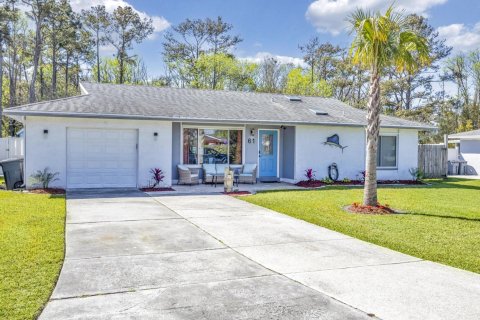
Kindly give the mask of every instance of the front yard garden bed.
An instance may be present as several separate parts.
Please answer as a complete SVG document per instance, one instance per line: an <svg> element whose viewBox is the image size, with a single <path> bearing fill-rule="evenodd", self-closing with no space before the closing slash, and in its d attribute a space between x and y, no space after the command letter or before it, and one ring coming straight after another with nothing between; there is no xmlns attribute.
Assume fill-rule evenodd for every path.
<svg viewBox="0 0 480 320"><path fill-rule="evenodd" d="M364 188L337 186L311 190L264 192L241 199L351 236L417 257L480 273L480 196L480 180L449 179L445 180L427 180L428 185L410 186L381 186L378 191L380 202L402 212L395 214L353 214L345 211L344 207L356 202L361 203Z"/></svg>
<svg viewBox="0 0 480 320"><path fill-rule="evenodd" d="M32 319L36 318L47 301L54 287L60 271L64 257L65 196L59 195L34 194L23 192L0 191L0 272L1 276L0 287L0 319Z"/></svg>
<svg viewBox="0 0 480 320"><path fill-rule="evenodd" d="M143 188L140 188L141 191L146 192L159 192L176 191L173 188L169 187L147 187Z"/></svg>
<svg viewBox="0 0 480 320"><path fill-rule="evenodd" d="M327 186L364 186L364 180L332 181L326 182L322 180L304 180L295 184L298 186L306 188L317 188ZM421 181L409 180L379 180L377 183L380 185L424 185L425 183Z"/></svg>
<svg viewBox="0 0 480 320"><path fill-rule="evenodd" d="M39 188L37 189L31 189L26 192L36 194L59 195L63 195L66 193L65 189L57 188L48 188L42 189L44 188Z"/></svg>
<svg viewBox="0 0 480 320"><path fill-rule="evenodd" d="M248 191L233 191L231 192L224 192L222 193L228 195L233 196L240 196L251 195L252 193Z"/></svg>
<svg viewBox="0 0 480 320"><path fill-rule="evenodd" d="M396 211L392 209L387 205L383 205L379 204L376 206L366 206L356 202L351 205L343 207L347 212L359 214L369 214L378 215L393 214L397 213Z"/></svg>

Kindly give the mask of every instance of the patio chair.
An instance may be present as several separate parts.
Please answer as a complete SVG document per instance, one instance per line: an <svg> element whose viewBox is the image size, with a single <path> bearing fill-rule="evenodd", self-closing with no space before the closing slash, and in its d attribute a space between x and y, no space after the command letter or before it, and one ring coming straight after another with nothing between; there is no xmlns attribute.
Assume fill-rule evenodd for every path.
<svg viewBox="0 0 480 320"><path fill-rule="evenodd" d="M212 183L213 181L213 176L218 175L215 180L219 183L223 183L224 179L224 174L225 168L227 168L230 166L227 164L204 164L202 165L203 173L203 179L204 183Z"/></svg>
<svg viewBox="0 0 480 320"><path fill-rule="evenodd" d="M225 168L229 168L229 165L227 164L216 164L215 167L216 173L221 175L220 176L216 178L219 179L216 181L223 183L224 179Z"/></svg>
<svg viewBox="0 0 480 320"><path fill-rule="evenodd" d="M209 183L213 182L213 177L216 173L216 171L215 164L204 164L202 165L203 173L203 182L205 183Z"/></svg>
<svg viewBox="0 0 480 320"><path fill-rule="evenodd" d="M257 177L257 164L245 164L242 171L239 175L239 182L242 183L249 183L253 184L257 182L256 175Z"/></svg>
<svg viewBox="0 0 480 320"><path fill-rule="evenodd" d="M178 165L177 167L179 176L178 183L179 184L191 184L189 185L198 184L199 182L199 169L197 168L190 168L184 165Z"/></svg>

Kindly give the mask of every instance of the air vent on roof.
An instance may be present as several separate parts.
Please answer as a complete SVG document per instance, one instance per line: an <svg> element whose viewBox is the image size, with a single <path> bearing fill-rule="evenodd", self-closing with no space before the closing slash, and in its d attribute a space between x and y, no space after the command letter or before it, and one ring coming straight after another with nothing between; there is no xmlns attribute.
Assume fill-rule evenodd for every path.
<svg viewBox="0 0 480 320"><path fill-rule="evenodd" d="M317 115L328 115L328 112L323 111L319 110L310 109L310 111L311 111Z"/></svg>
<svg viewBox="0 0 480 320"><path fill-rule="evenodd" d="M288 96L286 97L289 101L300 102L302 101L301 97L297 96Z"/></svg>

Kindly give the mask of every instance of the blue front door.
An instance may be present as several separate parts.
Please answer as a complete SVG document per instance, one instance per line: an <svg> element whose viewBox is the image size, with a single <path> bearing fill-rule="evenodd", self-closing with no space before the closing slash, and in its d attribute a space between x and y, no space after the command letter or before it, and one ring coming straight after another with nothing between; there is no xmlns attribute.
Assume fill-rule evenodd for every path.
<svg viewBox="0 0 480 320"><path fill-rule="evenodd" d="M278 131L274 130L259 130L259 174L260 178L265 177L277 177L278 146Z"/></svg>

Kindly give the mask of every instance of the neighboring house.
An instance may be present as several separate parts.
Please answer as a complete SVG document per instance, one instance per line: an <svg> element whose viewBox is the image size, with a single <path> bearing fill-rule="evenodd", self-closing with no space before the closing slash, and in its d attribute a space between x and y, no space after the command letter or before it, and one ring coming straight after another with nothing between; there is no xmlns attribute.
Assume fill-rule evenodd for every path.
<svg viewBox="0 0 480 320"><path fill-rule="evenodd" d="M258 163L258 177L264 180L303 181L306 168L315 169L317 178L328 176L328 165L337 163L340 178L358 179L365 166L365 136L366 112L349 106L337 100L317 97L288 97L277 94L203 90L159 87L83 83L81 96L25 105L5 110L5 114L22 122L25 127L25 153L27 187L30 183L28 178L34 171L48 167L60 175L54 186L70 188L135 187L146 186L150 180L149 170L154 167L161 168L166 174L165 185L171 185L177 178L176 164L199 166L203 163L223 162L233 164ZM418 131L434 129L428 125L388 116L382 116L379 150L379 179L410 179L409 169L417 166ZM343 149L325 141L336 134Z"/></svg>
<svg viewBox="0 0 480 320"><path fill-rule="evenodd" d="M450 135L448 137L449 142L456 144L454 152L449 151L449 161L456 161L454 160L466 161L465 174L470 175L480 175L480 130L472 130L474 131L463 132Z"/></svg>

